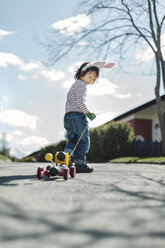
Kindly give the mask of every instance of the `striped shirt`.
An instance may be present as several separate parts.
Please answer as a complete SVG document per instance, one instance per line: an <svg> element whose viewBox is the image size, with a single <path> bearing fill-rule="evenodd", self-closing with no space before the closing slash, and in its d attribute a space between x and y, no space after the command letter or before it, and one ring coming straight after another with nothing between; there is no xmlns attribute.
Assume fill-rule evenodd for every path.
<svg viewBox="0 0 165 248"><path fill-rule="evenodd" d="M87 107L86 108L85 100L87 91L87 87L85 83L81 80L76 80L75 83L73 83L69 91L68 91L66 104L65 108L65 112L84 112L82 113L87 114L89 111Z"/></svg>

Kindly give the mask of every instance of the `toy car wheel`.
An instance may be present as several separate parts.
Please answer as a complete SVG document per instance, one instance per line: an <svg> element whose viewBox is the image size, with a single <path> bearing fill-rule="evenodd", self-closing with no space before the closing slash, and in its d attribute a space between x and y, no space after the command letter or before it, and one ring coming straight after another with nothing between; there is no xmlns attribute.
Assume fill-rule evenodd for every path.
<svg viewBox="0 0 165 248"><path fill-rule="evenodd" d="M67 169L64 169L63 178L66 180L70 179L69 178L69 168L65 168Z"/></svg>
<svg viewBox="0 0 165 248"><path fill-rule="evenodd" d="M48 170L45 170L44 173L45 176L50 177L50 174Z"/></svg>
<svg viewBox="0 0 165 248"><path fill-rule="evenodd" d="M37 172L37 177L39 180L43 178L44 174L44 169L40 167L38 167Z"/></svg>
<svg viewBox="0 0 165 248"><path fill-rule="evenodd" d="M51 167L49 164L46 168L46 170L48 170L49 171Z"/></svg>
<svg viewBox="0 0 165 248"><path fill-rule="evenodd" d="M75 177L76 173L76 167L75 166L71 166L70 171L70 175L73 179Z"/></svg>
<svg viewBox="0 0 165 248"><path fill-rule="evenodd" d="M38 167L37 172L37 177L39 180L40 170L42 168Z"/></svg>
<svg viewBox="0 0 165 248"><path fill-rule="evenodd" d="M51 176L55 176L59 174L58 170L56 169L58 168L52 167L51 167L49 171L49 173Z"/></svg>

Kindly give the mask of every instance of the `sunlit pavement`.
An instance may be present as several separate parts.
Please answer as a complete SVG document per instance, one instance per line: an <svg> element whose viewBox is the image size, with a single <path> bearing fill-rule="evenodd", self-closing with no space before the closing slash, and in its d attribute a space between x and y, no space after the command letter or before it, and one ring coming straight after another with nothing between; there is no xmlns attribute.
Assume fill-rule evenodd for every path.
<svg viewBox="0 0 165 248"><path fill-rule="evenodd" d="M43 164L31 163L16 163L4 164L0 163L0 248L40 248L44 247L49 248L59 248L63 247L72 248L91 248L95 247L102 248L144 248L165 248L165 166L157 165L145 165L103 164L92 164L94 171L92 174L77 174L75 178L64 181L61 177L55 180L54 178L38 180L36 176L36 170L39 165L46 167L47 163Z"/></svg>

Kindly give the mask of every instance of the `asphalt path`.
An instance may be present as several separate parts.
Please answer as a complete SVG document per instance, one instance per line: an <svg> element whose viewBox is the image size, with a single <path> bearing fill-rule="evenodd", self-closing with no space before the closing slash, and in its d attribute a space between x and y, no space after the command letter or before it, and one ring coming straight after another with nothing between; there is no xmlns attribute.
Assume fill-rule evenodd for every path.
<svg viewBox="0 0 165 248"><path fill-rule="evenodd" d="M36 176L36 170L38 166L42 166L46 167L47 163L40 164L36 163L0 163L0 247L3 248L66 248L150 248L165 248L165 166L160 165L128 164L90 164L94 167L94 172L90 174L77 174L75 178L65 181L61 178L45 178L39 181Z"/></svg>

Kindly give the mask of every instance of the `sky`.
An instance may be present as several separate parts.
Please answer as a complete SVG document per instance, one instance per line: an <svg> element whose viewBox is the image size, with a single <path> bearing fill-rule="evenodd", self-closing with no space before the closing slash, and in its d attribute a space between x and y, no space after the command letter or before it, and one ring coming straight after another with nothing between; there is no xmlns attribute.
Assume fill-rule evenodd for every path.
<svg viewBox="0 0 165 248"><path fill-rule="evenodd" d="M67 60L59 62L51 67L46 67L45 64L47 54L45 50L36 42L35 37L44 35L48 30L55 29L62 30L65 26L65 31L62 35L74 35L79 28L86 27L91 23L91 19L84 14L79 14L77 10L77 0L62 0L58 1L50 0L45 1L43 0L0 0L0 7L1 11L0 22L0 140L5 134L5 139L10 150L10 154L20 158L29 154L47 145L58 142L65 138L65 130L63 126L63 119L65 112L65 106L67 91L74 81L73 77L76 69L84 62L80 54L75 57L69 56ZM113 119L115 117L155 98L154 92L155 78L153 75L147 76L137 68L132 68L132 73L129 74L119 71L116 65L115 69L101 71L98 83L88 87L87 106L90 111L98 114L96 119L88 124L91 127L95 127ZM134 57L139 63L143 62L144 68L152 65L153 55L147 47L144 52L139 51ZM165 34L163 37L165 41Z"/></svg>

